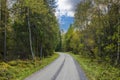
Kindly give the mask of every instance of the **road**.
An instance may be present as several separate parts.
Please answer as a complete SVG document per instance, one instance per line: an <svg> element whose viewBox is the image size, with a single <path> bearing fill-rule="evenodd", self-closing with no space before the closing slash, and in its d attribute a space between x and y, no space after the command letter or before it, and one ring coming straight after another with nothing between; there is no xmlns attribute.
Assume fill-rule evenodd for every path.
<svg viewBox="0 0 120 80"><path fill-rule="evenodd" d="M27 80L87 80L87 79L83 71L80 67L78 63L68 54L63 53L59 53L60 57L57 59L52 63L43 69L37 72L26 78L24 79Z"/></svg>

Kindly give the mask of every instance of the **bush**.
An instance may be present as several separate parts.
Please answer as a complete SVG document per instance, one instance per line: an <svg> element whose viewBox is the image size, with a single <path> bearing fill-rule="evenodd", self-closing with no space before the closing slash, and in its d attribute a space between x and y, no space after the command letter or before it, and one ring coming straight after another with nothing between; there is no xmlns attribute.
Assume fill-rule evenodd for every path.
<svg viewBox="0 0 120 80"><path fill-rule="evenodd" d="M17 66L19 64L15 61L11 61L7 63L12 66Z"/></svg>

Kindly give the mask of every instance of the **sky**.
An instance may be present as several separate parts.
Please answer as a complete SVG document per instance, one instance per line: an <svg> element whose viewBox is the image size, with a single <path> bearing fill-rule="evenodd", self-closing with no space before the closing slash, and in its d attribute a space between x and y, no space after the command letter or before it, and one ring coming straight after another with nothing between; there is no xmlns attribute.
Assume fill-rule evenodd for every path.
<svg viewBox="0 0 120 80"><path fill-rule="evenodd" d="M74 21L74 16L77 4L81 1L79 0L57 0L56 3L57 6L55 14L59 22L60 28L64 30L65 31L67 31L68 27L69 29L70 23L71 25Z"/></svg>

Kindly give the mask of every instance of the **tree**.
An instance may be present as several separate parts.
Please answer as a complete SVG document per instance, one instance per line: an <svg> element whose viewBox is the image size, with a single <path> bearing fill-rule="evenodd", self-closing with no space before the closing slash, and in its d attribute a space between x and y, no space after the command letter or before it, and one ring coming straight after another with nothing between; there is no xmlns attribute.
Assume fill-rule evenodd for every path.
<svg viewBox="0 0 120 80"><path fill-rule="evenodd" d="M27 8L27 10L28 16L27 14L28 23L29 35L30 48L33 59L34 59L34 55L33 51L32 44L31 32L30 19L29 20L30 17L29 12L29 8Z"/></svg>
<svg viewBox="0 0 120 80"><path fill-rule="evenodd" d="M66 52L67 51L72 51L72 47L70 46L71 40L73 36L74 30L73 25L71 24L66 34L65 33L65 38L64 43Z"/></svg>
<svg viewBox="0 0 120 80"><path fill-rule="evenodd" d="M31 52L33 57L36 55L41 57L43 56L47 56L52 54L56 46L57 42L59 28L58 25L57 20L54 14L49 7L48 2L47 2L43 0L38 0L32 1L34 0L29 0L23 1L25 0L20 0L14 4L12 9L15 11L14 14L14 20L13 27L15 34L15 38L13 39L16 39L15 44L15 46L20 46L21 48L16 47L18 51L17 52L19 51L23 53L24 53L24 55L29 53L29 51ZM23 39L21 42L21 38ZM26 27L27 26L29 27Z"/></svg>
<svg viewBox="0 0 120 80"><path fill-rule="evenodd" d="M1 14L1 18L0 22L1 26L0 24L1 30L2 32L0 33L4 34L4 38L3 35L0 37L4 39L1 39L1 43L3 43L5 43L0 46L3 47L4 45L4 48L0 48L4 50L2 53L4 53L4 59L6 59L7 49L7 45L6 47L7 43L7 39L6 41L7 33L7 27L8 17L8 13L7 0L1 0L0 4L1 6L1 10L0 8L1 12L0 10ZM4 41L5 42L3 42L3 41Z"/></svg>
<svg viewBox="0 0 120 80"><path fill-rule="evenodd" d="M82 1L78 4L75 15L75 19L73 32L70 34L71 38L66 37L65 39L70 41L65 46L72 47L72 49L67 51L71 51L71 50L75 53L79 53L84 56L86 56L86 55L92 58L92 59L96 59L99 61L105 61L111 64L113 64L118 65L120 61L119 48L119 24L120 26L119 22L120 14L119 1L117 0L112 1L106 0L107 1L101 0L93 0L95 1L88 0L84 0L86 1ZM67 36L69 31L69 29L65 35ZM68 45L70 42L72 46Z"/></svg>

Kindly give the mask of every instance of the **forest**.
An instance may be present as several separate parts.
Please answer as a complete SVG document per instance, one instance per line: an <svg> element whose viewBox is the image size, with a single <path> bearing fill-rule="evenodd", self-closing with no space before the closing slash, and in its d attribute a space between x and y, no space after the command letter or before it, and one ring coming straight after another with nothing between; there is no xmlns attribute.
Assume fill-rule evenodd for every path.
<svg viewBox="0 0 120 80"><path fill-rule="evenodd" d="M61 39L62 48L60 49L63 51L71 53L71 54L78 62L85 72L88 78L88 80L120 80L120 38L120 0L81 0L81 1L77 6L77 8L75 14L75 19L73 24L71 24L67 32L62 34L60 39Z"/></svg>
<svg viewBox="0 0 120 80"><path fill-rule="evenodd" d="M56 47L58 38L59 30L59 28L57 20L54 14L55 6L56 5L52 5L55 3L54 0L50 1L52 0L0 0L0 59L5 61L13 59L33 59L36 57L45 57L53 54L54 51Z"/></svg>
<svg viewBox="0 0 120 80"><path fill-rule="evenodd" d="M22 80L34 72L44 67L56 59L58 56L57 54L53 54L55 53L55 49L58 43L57 41L59 40L59 27L57 19L54 13L56 5L52 5L56 3L55 2L54 0L0 0L0 80Z"/></svg>
<svg viewBox="0 0 120 80"><path fill-rule="evenodd" d="M119 65L120 67L120 1L118 0L93 0L95 1L89 0L82 0L77 7L75 15L75 22L72 24L70 26L68 30L65 34L62 35L63 39L63 51L70 51L76 54L79 54L85 57L88 57L92 59L96 59L99 62L104 62L108 63L112 65Z"/></svg>
<svg viewBox="0 0 120 80"><path fill-rule="evenodd" d="M57 52L67 52L75 58L82 67L86 74L89 79L90 80L119 80L120 78L120 0L81 0L79 4L76 7L74 20L73 25L72 23L67 31L68 32L62 32L64 31L60 29L60 25L58 20L56 16L55 17L56 0L0 0L0 80L22 80L26 77L35 72L41 69L46 66L59 57L59 55L54 53ZM62 58L63 60L65 62L65 58ZM63 54L65 57L64 53ZM70 60L72 59L71 57Z"/></svg>

